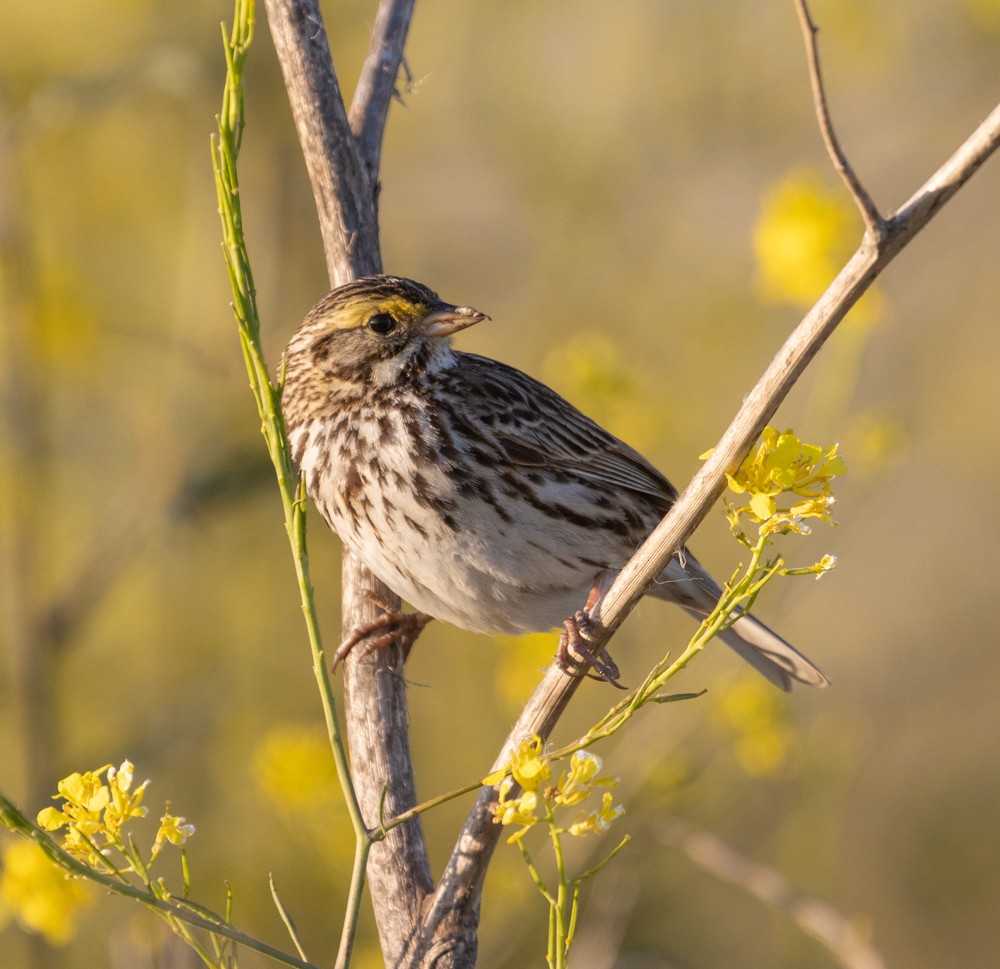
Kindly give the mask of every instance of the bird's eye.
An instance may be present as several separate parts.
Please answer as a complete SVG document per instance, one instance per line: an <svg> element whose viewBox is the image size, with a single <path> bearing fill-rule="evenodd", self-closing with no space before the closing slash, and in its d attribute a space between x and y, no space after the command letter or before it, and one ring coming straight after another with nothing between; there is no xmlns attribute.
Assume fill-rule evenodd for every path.
<svg viewBox="0 0 1000 969"><path fill-rule="evenodd" d="M388 313L378 313L369 318L366 324L370 331L378 335L387 335L395 329L397 325L396 320Z"/></svg>

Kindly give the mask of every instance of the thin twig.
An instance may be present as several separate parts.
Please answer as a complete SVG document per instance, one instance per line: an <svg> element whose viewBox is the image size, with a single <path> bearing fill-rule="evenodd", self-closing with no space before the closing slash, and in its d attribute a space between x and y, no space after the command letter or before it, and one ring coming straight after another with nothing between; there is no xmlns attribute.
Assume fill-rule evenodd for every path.
<svg viewBox="0 0 1000 969"><path fill-rule="evenodd" d="M860 212L867 231L873 239L882 239L886 230L886 223L879 212L873 199L864 187L841 147L832 125L820 65L817 39L818 28L811 19L806 0L794 0L801 27L806 51L809 75L816 115L822 137L831 161L845 184Z"/></svg>
<svg viewBox="0 0 1000 969"><path fill-rule="evenodd" d="M272 872L269 876L269 885L273 901L281 919L298 954L303 960L308 961L295 923L280 897L277 891Z"/></svg>

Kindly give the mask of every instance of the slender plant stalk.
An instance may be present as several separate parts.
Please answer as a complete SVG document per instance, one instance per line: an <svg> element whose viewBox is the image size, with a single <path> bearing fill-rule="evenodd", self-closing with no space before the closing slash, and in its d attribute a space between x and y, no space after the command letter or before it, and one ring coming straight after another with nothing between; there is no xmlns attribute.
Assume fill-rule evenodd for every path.
<svg viewBox="0 0 1000 969"><path fill-rule="evenodd" d="M556 864L557 887L555 904L549 911L554 920L554 928L555 932L554 947L550 964L555 969L565 969L567 950L566 911L567 878L559 828L556 825L550 809L548 818L550 835Z"/></svg>
<svg viewBox="0 0 1000 969"><path fill-rule="evenodd" d="M269 885L275 906L285 926L291 940L301 958L305 959L306 955L293 919L292 919L279 895L272 875L269 879Z"/></svg>
<svg viewBox="0 0 1000 969"><path fill-rule="evenodd" d="M243 71L253 37L254 19L254 0L236 0L233 28L228 39L223 31L227 70L222 109L218 118L218 138L213 140L213 164L223 232L223 246L232 289L241 346L267 449L276 474L313 662L313 669L319 690L332 752L356 838L355 865L336 965L340 969L349 965L364 884L364 864L371 842L351 779L347 755L340 729L334 693L324 653L310 576L306 537L306 505L304 488L293 466L280 402L283 379L276 384L270 380L260 341L260 323L251 268L243 230L237 168L237 161L245 125Z"/></svg>

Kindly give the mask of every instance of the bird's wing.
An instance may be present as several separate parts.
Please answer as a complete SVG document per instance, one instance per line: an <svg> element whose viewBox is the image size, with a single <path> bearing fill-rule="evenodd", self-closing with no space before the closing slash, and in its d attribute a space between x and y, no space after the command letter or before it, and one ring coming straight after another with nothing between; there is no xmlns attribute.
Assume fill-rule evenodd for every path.
<svg viewBox="0 0 1000 969"><path fill-rule="evenodd" d="M524 467L563 469L612 489L624 488L648 496L664 513L678 496L676 490L664 476L639 453L605 430L548 387L520 371L495 361L469 354L458 354L463 394L463 408L478 423L490 427L510 463Z"/></svg>

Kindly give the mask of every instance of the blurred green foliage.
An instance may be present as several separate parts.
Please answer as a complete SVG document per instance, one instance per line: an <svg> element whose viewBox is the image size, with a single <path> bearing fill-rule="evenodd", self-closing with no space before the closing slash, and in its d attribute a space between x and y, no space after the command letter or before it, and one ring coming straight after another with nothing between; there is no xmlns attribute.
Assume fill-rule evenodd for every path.
<svg viewBox="0 0 1000 969"><path fill-rule="evenodd" d="M232 882L237 923L280 945L286 941L267 886L271 871L315 961L335 946L347 871L324 763L313 745L321 720L280 515L228 305L208 148L224 72L218 29L229 3L12 2L0 9L0 656L0 785L31 813L46 805L58 779L92 764L133 759L154 779L153 793L198 826L190 857L195 896L219 909ZM729 656L712 649L685 673L681 689L710 688L705 699L646 711L634 734L599 751L621 785L632 843L618 860L637 889L612 922L621 929L616 966L827 967L830 957L784 917L655 843L657 820L672 813L708 829L866 925L890 966L988 965L1000 947L1000 859L997 682L1000 670L992 605L996 536L983 509L984 488L998 473L996 385L1000 170L990 162L880 281L878 305L846 322L775 419L811 440L839 440L853 471L838 490L839 531L821 539L841 567L824 583L796 582L760 605L761 615L817 659L835 682L831 690L763 698ZM767 301L754 243L782 185L804 170L822 198L839 198L815 128L795 16L788 3L548 2L418 4L406 57L414 79L389 115L381 193L384 264L494 316L459 342L541 376L632 443L683 485L795 320L796 307ZM834 119L851 160L884 210L901 203L997 102L1000 10L996 0L813 0ZM326 286L320 240L278 70L263 24L248 70L248 127L241 163L244 212L270 360ZM424 797L484 774L517 706L555 646L543 636L499 643L433 624L408 665L417 777ZM97 899L65 949L26 935L3 888L0 948L12 969L184 965L153 920L116 899ZM515 851L500 851L486 888L481 965L538 964L545 925ZM683 615L644 603L614 643L626 683L692 630ZM348 97L366 47L374 3L347 0L324 9L337 66ZM338 633L338 548L314 515L312 556L329 641ZM717 573L729 574L735 550L721 514L692 544ZM434 865L445 860L466 805L454 803L426 819ZM565 740L613 702L596 683L582 689L558 734ZM618 894L595 885L584 900L583 923L600 927ZM3 838L5 886L31 866ZM378 965L370 922L358 965ZM301 810L275 795L300 790Z"/></svg>

